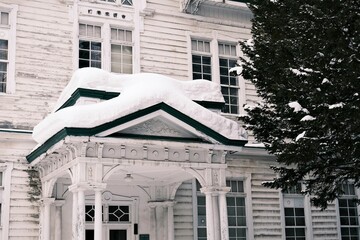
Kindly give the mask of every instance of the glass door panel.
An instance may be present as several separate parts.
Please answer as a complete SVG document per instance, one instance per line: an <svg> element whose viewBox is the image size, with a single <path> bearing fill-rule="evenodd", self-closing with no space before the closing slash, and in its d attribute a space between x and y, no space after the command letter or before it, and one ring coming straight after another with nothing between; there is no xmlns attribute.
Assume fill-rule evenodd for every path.
<svg viewBox="0 0 360 240"><path fill-rule="evenodd" d="M94 240L94 230L92 229L86 229L85 232L85 239L88 240Z"/></svg>
<svg viewBox="0 0 360 240"><path fill-rule="evenodd" d="M109 231L109 240L127 240L127 230L112 229L110 230Z"/></svg>

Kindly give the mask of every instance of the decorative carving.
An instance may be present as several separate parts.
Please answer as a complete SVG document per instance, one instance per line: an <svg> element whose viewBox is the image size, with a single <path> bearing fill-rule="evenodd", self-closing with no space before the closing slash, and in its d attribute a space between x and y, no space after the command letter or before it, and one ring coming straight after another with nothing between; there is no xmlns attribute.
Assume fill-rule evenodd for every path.
<svg viewBox="0 0 360 240"><path fill-rule="evenodd" d="M170 128L167 124L162 121L158 119L151 119L143 123L122 131L123 133L132 134L150 135L155 136L176 137L182 137L185 135L181 133L172 128Z"/></svg>

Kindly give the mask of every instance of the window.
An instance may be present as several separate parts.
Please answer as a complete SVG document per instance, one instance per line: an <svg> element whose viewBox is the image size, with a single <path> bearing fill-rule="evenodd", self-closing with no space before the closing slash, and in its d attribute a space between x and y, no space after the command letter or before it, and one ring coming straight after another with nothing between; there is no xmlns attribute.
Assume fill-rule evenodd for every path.
<svg viewBox="0 0 360 240"><path fill-rule="evenodd" d="M211 60L210 43L209 41L199 40L193 40L191 41L192 51L192 63L193 79L204 79L212 81L211 80Z"/></svg>
<svg viewBox="0 0 360 240"><path fill-rule="evenodd" d="M129 222L129 206L109 206L108 211L108 220L111 222Z"/></svg>
<svg viewBox="0 0 360 240"><path fill-rule="evenodd" d="M92 67L101 68L101 59L102 59L101 55L102 51L101 34L101 27L93 25L83 24L79 24L79 33L80 37L79 44L79 68L88 67Z"/></svg>
<svg viewBox="0 0 360 240"><path fill-rule="evenodd" d="M116 3L122 4L123 5L132 6L133 4L132 0L120 0L122 1L118 0L98 0L101 2Z"/></svg>
<svg viewBox="0 0 360 240"><path fill-rule="evenodd" d="M239 105L238 96L239 89L238 84L238 77L229 75L229 70L236 65L237 59L236 49L236 45L221 43L220 42L218 46L219 54L220 80L221 90L225 100L225 105L222 112L234 114L238 114Z"/></svg>
<svg viewBox="0 0 360 240"><path fill-rule="evenodd" d="M341 230L341 236L342 240L359 239L359 219L357 205L355 201L357 200L357 196L356 196L354 184L346 183L347 184L342 184L342 188L344 192L344 195L338 199L339 205L339 210Z"/></svg>
<svg viewBox="0 0 360 240"><path fill-rule="evenodd" d="M0 93L13 93L15 89L15 77L14 79L15 71L15 50L16 28L15 30L16 22L16 13L17 9L15 6L6 10L0 10L0 29L1 33L0 42ZM0 7L5 9L7 8L0 3Z"/></svg>
<svg viewBox="0 0 360 240"><path fill-rule="evenodd" d="M227 200L228 223L229 231L229 240L246 240L246 218L245 197L244 190L243 181L237 180L227 180L226 185L231 188L230 192L228 193L226 198ZM197 210L198 226L197 230L198 234L197 239L200 240L206 240L207 235L206 228L206 203L205 197L200 191L201 186L197 181Z"/></svg>
<svg viewBox="0 0 360 240"><path fill-rule="evenodd" d="M227 180L226 185L231 188L230 192L227 195L227 208L228 214L229 236L229 240L246 240L246 218L245 197L244 192L243 181L235 180Z"/></svg>
<svg viewBox="0 0 360 240"><path fill-rule="evenodd" d="M285 230L286 240L306 240L306 235L304 203L304 198L301 194L301 184L299 183L298 185L286 191L283 191L284 201L284 210L285 226Z"/></svg>
<svg viewBox="0 0 360 240"><path fill-rule="evenodd" d="M129 206L115 205L106 205L102 207L102 212L103 216L102 217L103 221L108 222L129 222L130 220L130 208ZM85 208L85 221L88 222L94 222L95 220L95 205L86 205Z"/></svg>
<svg viewBox="0 0 360 240"><path fill-rule="evenodd" d="M111 28L111 72L120 73L124 73L131 74L133 69L132 62L132 55L133 57L132 48L132 32L127 30L119 29L115 28Z"/></svg>
<svg viewBox="0 0 360 240"><path fill-rule="evenodd" d="M195 39L191 39L192 74L192 80L200 79L204 79L217 82L221 85L221 90L225 100L225 104L222 110L223 113L235 114L239 114L240 108L240 103L239 94L240 90L238 77L229 74L230 69L236 66L239 54L238 51L239 48L236 43L232 43L224 42Z"/></svg>
<svg viewBox="0 0 360 240"><path fill-rule="evenodd" d="M88 67L102 68L112 71L110 72L131 74L133 71L133 50L132 46L133 42L132 31L113 27L112 28L107 24L103 26L99 26L90 24L79 24L79 68ZM108 59L105 57L107 50L111 53ZM103 36L104 31L107 31L109 36L107 38Z"/></svg>

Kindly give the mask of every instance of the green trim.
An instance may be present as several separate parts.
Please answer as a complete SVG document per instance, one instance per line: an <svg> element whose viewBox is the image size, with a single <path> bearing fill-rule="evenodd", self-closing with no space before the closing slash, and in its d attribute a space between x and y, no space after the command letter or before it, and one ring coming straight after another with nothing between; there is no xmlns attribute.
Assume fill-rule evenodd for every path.
<svg viewBox="0 0 360 240"><path fill-rule="evenodd" d="M193 101L200 105L208 109L216 109L220 110L224 107L225 103L223 102L218 102L202 101Z"/></svg>
<svg viewBox="0 0 360 240"><path fill-rule="evenodd" d="M221 143L225 145L239 146L243 146L248 142L245 140L235 140L229 139L223 136L217 132L209 128L177 110L171 107L164 103L160 103L147 108L146 108L125 116L114 120L114 121L102 124L98 126L91 128L65 128L61 130L49 139L43 144L32 152L26 157L29 163L33 161L42 154L46 152L52 146L63 139L67 136L92 136L125 123L159 110L162 110L191 126ZM147 135L146 138L150 138Z"/></svg>
<svg viewBox="0 0 360 240"><path fill-rule="evenodd" d="M117 92L110 92L99 90L87 89L83 88L79 88L77 89L76 89L68 100L58 109L55 111L59 111L60 109L75 105L76 101L81 97L95 98L104 100L108 100L118 96L121 94Z"/></svg>

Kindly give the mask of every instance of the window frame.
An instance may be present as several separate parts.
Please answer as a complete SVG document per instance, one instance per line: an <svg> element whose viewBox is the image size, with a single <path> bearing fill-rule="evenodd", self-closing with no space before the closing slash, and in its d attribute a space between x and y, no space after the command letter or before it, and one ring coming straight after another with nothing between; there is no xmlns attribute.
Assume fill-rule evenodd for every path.
<svg viewBox="0 0 360 240"><path fill-rule="evenodd" d="M218 44L230 44L235 45L236 55L237 56L233 58L238 60L242 54L238 40L234 39L230 39L227 37L222 37L215 33L201 35L188 32L187 35L188 43L187 47L188 51L188 79L193 81L193 66L192 57L194 53L200 55L211 56L211 81L220 84L220 56L224 56L219 54L219 49ZM245 111L243 107L246 101L245 96L245 80L240 76L236 76L237 80L238 108L237 107L238 112L234 114L221 111L221 115L236 116L240 116L245 114ZM210 41L210 53L208 54L192 50L192 40Z"/></svg>
<svg viewBox="0 0 360 240"><path fill-rule="evenodd" d="M0 12L4 12L8 13L8 25L0 25L0 32L3 36L0 39L8 41L8 49L7 69L6 78L5 91L0 91L0 95L11 94L15 93L16 88L15 81L15 74L16 40L16 31L17 17L18 5L12 4L8 4L0 3Z"/></svg>
<svg viewBox="0 0 360 240"><path fill-rule="evenodd" d="M342 232L341 230L343 226L350 228L353 226L357 226L358 234L357 236L360 237L360 215L359 217L360 210L360 206L355 204L355 208L357 212L356 214L357 216L357 225L343 225L342 226L341 221L340 200L344 200L351 201L351 199L359 199L359 189L355 187L353 182L349 181L351 182L344 183L343 186L345 183L348 187L349 184L353 185L354 190L354 194L346 194L346 191L342 196L337 199L336 203L336 207L338 223L338 227L339 239L342 239Z"/></svg>
<svg viewBox="0 0 360 240"><path fill-rule="evenodd" d="M85 41L94 42L101 42L101 69L111 72L111 53L112 55L111 46L114 44L124 46L131 46L132 50L132 57L131 55L132 63L132 73L136 73L134 72L138 69L135 69L135 63L134 44L135 46L134 37L134 29L132 28L124 27L119 25L115 25L108 22L94 21L85 21L79 20L78 27L79 28L81 24L90 25L96 26L101 28L101 34L100 38L94 37L84 36L80 36L80 32L78 35L77 42L77 52L76 61L77 59L76 69L79 69L80 65L79 63L80 57L80 47L79 45L81 40ZM131 31L132 41L131 43L127 43L114 40L111 39L111 29L115 29L120 29L126 31ZM112 72L119 75L123 73Z"/></svg>

